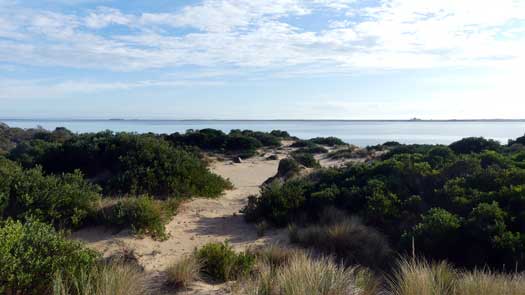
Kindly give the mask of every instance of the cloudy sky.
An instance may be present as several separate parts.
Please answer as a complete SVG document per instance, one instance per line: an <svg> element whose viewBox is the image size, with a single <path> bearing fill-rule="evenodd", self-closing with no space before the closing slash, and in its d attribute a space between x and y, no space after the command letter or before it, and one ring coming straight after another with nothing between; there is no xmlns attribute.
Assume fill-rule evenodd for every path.
<svg viewBox="0 0 525 295"><path fill-rule="evenodd" d="M0 118L144 118L186 119L199 118L230 119L405 119L413 117L440 119L453 118L525 118L525 0L275 0L147 0L0 0Z"/></svg>

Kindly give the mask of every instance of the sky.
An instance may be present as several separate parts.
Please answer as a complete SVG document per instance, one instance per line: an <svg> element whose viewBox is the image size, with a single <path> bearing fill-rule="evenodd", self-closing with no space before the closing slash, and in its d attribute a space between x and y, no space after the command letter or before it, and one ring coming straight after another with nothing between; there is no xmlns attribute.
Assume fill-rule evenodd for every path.
<svg viewBox="0 0 525 295"><path fill-rule="evenodd" d="M429 119L525 118L525 0L236 0L17 0L0 0L0 118L55 118L198 119L408 119L414 117Z"/></svg>

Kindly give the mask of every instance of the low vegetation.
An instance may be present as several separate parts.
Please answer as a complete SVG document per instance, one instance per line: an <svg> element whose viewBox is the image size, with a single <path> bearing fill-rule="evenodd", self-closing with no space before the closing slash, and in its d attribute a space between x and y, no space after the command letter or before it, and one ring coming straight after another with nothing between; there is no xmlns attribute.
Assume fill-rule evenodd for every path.
<svg viewBox="0 0 525 295"><path fill-rule="evenodd" d="M275 130L269 133L246 130L232 130L228 135L219 130L211 129L202 129L200 130L189 130L184 134L175 133L168 136L168 140L174 144L180 146L184 146L197 147L203 150L223 153L244 158L248 158L254 156L258 148L265 147L281 147L281 140L290 138L290 136L286 131Z"/></svg>
<svg viewBox="0 0 525 295"><path fill-rule="evenodd" d="M94 205L100 198L98 187L87 182L79 171L56 175L46 175L40 167L29 169L24 169L17 164L4 158L0 157L0 220L10 218L24 220L29 217L52 224L59 228L78 227L95 209Z"/></svg>
<svg viewBox="0 0 525 295"><path fill-rule="evenodd" d="M320 166L319 162L317 161L313 155L309 153L294 152L291 154L293 159L302 165L309 168L319 168Z"/></svg>
<svg viewBox="0 0 525 295"><path fill-rule="evenodd" d="M334 146L346 145L346 143L342 140L338 138L334 137L318 137L310 139L310 141L316 144L335 147Z"/></svg>
<svg viewBox="0 0 525 295"><path fill-rule="evenodd" d="M174 288L186 288L190 283L199 279L202 266L200 262L195 255L189 255L182 258L176 261L172 264L166 269L167 281L168 285Z"/></svg>
<svg viewBox="0 0 525 295"><path fill-rule="evenodd" d="M47 294L52 288L53 277L55 273L64 271L69 273L80 272L90 268L95 264L99 254L86 249L78 242L67 240L63 234L55 231L51 225L31 220L23 223L9 219L1 223L0 230L0 293L7 294Z"/></svg>
<svg viewBox="0 0 525 295"><path fill-rule="evenodd" d="M371 283L370 276L365 270L361 270L353 267L348 268L338 264L328 257L320 257L314 258L305 252L288 250L280 248L274 246L270 252L264 251L261 257L266 258L258 260L258 266L253 276L245 280L241 285L241 294L273 295L271 294L298 295L307 294L334 295L365 294L372 294L371 292L374 287Z"/></svg>
<svg viewBox="0 0 525 295"><path fill-rule="evenodd" d="M203 246L196 251L195 256L202 265L201 269L203 273L216 280L224 282L237 279L247 275L251 272L255 261L255 257L249 253L244 252L240 253L236 253L228 243L210 243Z"/></svg>
<svg viewBox="0 0 525 295"><path fill-rule="evenodd" d="M412 253L413 244L418 255L437 260L445 259L457 265L467 267L483 267L487 265L500 270L524 269L525 261L525 219L523 219L525 182L525 151L521 148L518 140L506 146L482 139L464 139L449 146L419 145L401 145L393 147L382 159L366 164L357 164L347 167L320 170L311 175L268 186L262 190L260 197L251 199L246 211L248 219L258 222L265 220L277 226L284 226L299 220L314 223L318 222L320 209L332 206L343 211L349 216L359 216L365 225L376 229L385 235L394 251L401 253Z"/></svg>
<svg viewBox="0 0 525 295"><path fill-rule="evenodd" d="M121 229L130 228L138 235L149 235L156 239L163 240L168 237L165 231L165 224L170 221L173 215L175 214L179 204L177 200L173 199L165 201L156 200L149 196L144 195L134 198L127 198L118 200L113 204L102 208L99 214L98 221L107 226L113 226Z"/></svg>
<svg viewBox="0 0 525 295"><path fill-rule="evenodd" d="M182 148L177 148L164 139L149 134L141 135L126 133L113 133L108 131L91 134L84 134L78 135L59 145L42 145L38 142L32 141L25 145L21 145L10 152L9 156L12 160L23 162L29 168L40 164L46 173L66 173L79 170L93 182L102 186L106 194L148 194L160 197L189 197L194 196L215 197L231 186L227 181L209 171L204 162L195 154ZM26 159L32 159L31 163Z"/></svg>
<svg viewBox="0 0 525 295"><path fill-rule="evenodd" d="M328 154L328 158L335 159L351 159L366 158L370 155L366 149L361 149L354 147L347 147L349 148L340 149L333 151Z"/></svg>
<svg viewBox="0 0 525 295"><path fill-rule="evenodd" d="M100 263L90 268L77 270L71 273L62 271L57 272L54 278L52 286L52 294L56 295L142 295L149 294L146 288L144 273L134 265L119 263Z"/></svg>
<svg viewBox="0 0 525 295"><path fill-rule="evenodd" d="M290 241L301 246L314 249L328 255L333 255L346 265L361 265L377 271L388 269L393 259L392 252L385 237L375 230L362 224L359 220L346 218L333 218L339 214L333 210L327 210L324 214L324 221L320 224L309 225L304 227L290 226Z"/></svg>
<svg viewBox="0 0 525 295"><path fill-rule="evenodd" d="M494 295L498 294L511 295L523 294L523 290L525 290L525 276L522 274L498 274L485 270L483 271L477 270L470 272L459 271L446 262L432 263L422 260L409 259L400 261L396 272L390 280L389 292L394 295L432 295L436 294L445 295Z"/></svg>

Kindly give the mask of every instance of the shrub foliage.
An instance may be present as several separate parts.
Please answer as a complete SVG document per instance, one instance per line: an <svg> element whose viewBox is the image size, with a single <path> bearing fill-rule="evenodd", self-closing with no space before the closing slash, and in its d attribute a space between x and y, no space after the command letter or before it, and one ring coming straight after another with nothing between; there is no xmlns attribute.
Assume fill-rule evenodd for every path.
<svg viewBox="0 0 525 295"><path fill-rule="evenodd" d="M465 139L449 146L417 145L395 145L381 160L339 168L325 169L299 180L295 179L263 189L260 197L251 199L248 205L251 220L259 221L263 218L281 227L300 218L312 221L318 220L320 208L332 206L344 211L349 215L358 215L367 226L371 226L385 234L394 250L411 253L413 240L418 254L434 259L445 259L462 266L489 266L508 269L523 268L525 264L525 158L516 146L502 146L491 141L482 139Z"/></svg>
<svg viewBox="0 0 525 295"><path fill-rule="evenodd" d="M81 269L91 267L99 256L92 251L84 249L78 242L68 240L61 234L56 232L52 226L36 221L29 221L24 224L19 221L6 220L0 228L0 293L15 294L46 294L50 289L54 274L59 271L75 272Z"/></svg>

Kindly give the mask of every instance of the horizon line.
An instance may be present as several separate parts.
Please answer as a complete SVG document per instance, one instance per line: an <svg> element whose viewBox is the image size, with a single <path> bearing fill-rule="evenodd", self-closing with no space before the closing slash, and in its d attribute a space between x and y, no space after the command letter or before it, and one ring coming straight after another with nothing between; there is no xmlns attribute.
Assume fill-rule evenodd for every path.
<svg viewBox="0 0 525 295"><path fill-rule="evenodd" d="M172 119L164 118L160 119L146 118L0 118L0 122L3 121L76 121L149 121L212 121L248 122L253 121L284 122L318 121L335 122L492 122L525 122L525 118L519 119L506 119L502 118L478 119L421 119L417 118L407 119Z"/></svg>

